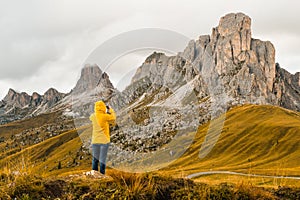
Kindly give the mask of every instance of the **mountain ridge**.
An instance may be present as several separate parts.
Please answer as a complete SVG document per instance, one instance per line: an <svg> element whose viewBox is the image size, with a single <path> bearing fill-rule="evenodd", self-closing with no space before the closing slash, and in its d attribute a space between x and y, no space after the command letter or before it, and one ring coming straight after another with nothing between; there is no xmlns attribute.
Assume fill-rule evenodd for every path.
<svg viewBox="0 0 300 200"><path fill-rule="evenodd" d="M46 96L47 102L43 109L38 108L45 97L36 93L31 96L25 93L15 93L12 89L0 103L0 115L7 114L10 110L23 108L27 106L36 108L29 111L38 114L45 112L51 112L58 109L71 108L80 115L88 115L92 110L92 105L96 100L103 99L113 106L117 111L129 106L136 101L144 101L142 95L153 96L152 101L162 101L190 82L197 99L209 98L204 107L207 113L213 99L224 100L218 109L225 113L226 107L248 103L257 104L271 104L298 111L300 110L300 73L291 74L275 62L275 48L271 42L252 38L251 18L243 13L230 13L221 18L217 27L213 28L211 35L200 35L197 40L191 40L183 51L174 56L167 56L162 53L155 52L147 57L142 65L138 68L129 85L121 92L114 88L107 73L103 72L96 64L87 64L82 68L81 75L76 85L69 93L65 94L53 90L51 94ZM30 116L30 112L19 117ZM210 117L206 113L205 120Z"/></svg>

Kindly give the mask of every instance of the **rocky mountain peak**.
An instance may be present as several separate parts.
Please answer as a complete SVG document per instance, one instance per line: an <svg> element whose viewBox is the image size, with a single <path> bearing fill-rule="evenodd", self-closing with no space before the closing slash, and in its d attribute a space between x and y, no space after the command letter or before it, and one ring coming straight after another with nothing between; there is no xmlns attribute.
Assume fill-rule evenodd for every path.
<svg viewBox="0 0 300 200"><path fill-rule="evenodd" d="M111 82L109 78L109 76L105 71L101 76L101 80L100 78L98 85L96 86L100 86L106 88L114 88L112 83Z"/></svg>
<svg viewBox="0 0 300 200"><path fill-rule="evenodd" d="M32 95L32 99L37 99L38 98L42 96L36 92L33 92Z"/></svg>
<svg viewBox="0 0 300 200"><path fill-rule="evenodd" d="M21 92L20 95L20 102L21 106L24 106L29 104L31 99L31 96L29 95L25 92Z"/></svg>
<svg viewBox="0 0 300 200"><path fill-rule="evenodd" d="M221 18L218 27L214 28L212 32L211 38L211 42L215 56L216 56L215 61L224 60L226 65L228 66L232 64L237 64L240 62L246 62L247 56L248 56L246 52L251 50L252 39L251 34L251 21L250 17L246 16L245 14L239 13L235 14L231 13L232 14L228 14ZM221 62L218 62L216 68L219 74L225 73L231 71L223 67ZM222 58L218 56L224 57ZM275 68L275 62L274 65Z"/></svg>
<svg viewBox="0 0 300 200"><path fill-rule="evenodd" d="M250 38L248 39L251 39L251 18L248 16L242 13L231 13L226 15L220 19L219 24L217 28L218 31L222 37L227 37L238 32L242 33L245 32L249 32L250 34Z"/></svg>
<svg viewBox="0 0 300 200"><path fill-rule="evenodd" d="M53 106L65 96L65 95L59 92L55 89L53 88L48 89L44 94L43 97L43 102L47 104L48 107L52 107Z"/></svg>
<svg viewBox="0 0 300 200"><path fill-rule="evenodd" d="M7 102L8 102L12 101L15 96L17 93L16 91L10 88L7 94L4 98L3 100Z"/></svg>
<svg viewBox="0 0 300 200"><path fill-rule="evenodd" d="M9 89L8 94L4 97L3 101L8 105L13 105L17 107L23 107L29 104L31 97L27 93L23 92L19 93L12 89Z"/></svg>
<svg viewBox="0 0 300 200"><path fill-rule="evenodd" d="M93 110L94 106L94 102L98 101L100 99L107 101L112 97L112 95L116 90L110 80L109 76L106 72L102 72L97 64L90 65L92 64L86 64L82 69L80 78L77 82L76 86L71 92L72 100L70 103L72 107L72 113L79 113L84 116L89 116Z"/></svg>
<svg viewBox="0 0 300 200"><path fill-rule="evenodd" d="M275 61L275 49L272 43L251 38L251 18L241 13L236 14L229 14L222 17L217 27L213 29L209 43L205 49L206 57L212 56L211 57L203 60L204 66L203 64L204 71L201 67L203 74L210 74L212 68L220 76L224 78L225 84L232 85L230 89L231 91L234 85L240 88L243 88L247 86L236 85L232 82L237 78L236 83L247 82L248 84L247 89L242 93L250 92L251 89L250 84L257 84L251 88L255 88L260 90L260 95L266 97L269 93L273 91L273 86L276 72ZM256 92L252 91L258 96ZM243 78L239 76L244 76Z"/></svg>
<svg viewBox="0 0 300 200"><path fill-rule="evenodd" d="M159 61L161 57L165 56L165 54L160 52L153 52L151 55L146 58L145 63L155 63Z"/></svg>
<svg viewBox="0 0 300 200"><path fill-rule="evenodd" d="M77 94L94 89L98 84L102 74L102 72L98 65L96 64L90 65L92 64L87 64L82 68L80 78L77 83L73 90L73 94Z"/></svg>
<svg viewBox="0 0 300 200"><path fill-rule="evenodd" d="M56 89L52 88L48 89L44 94L44 98L47 99L51 97L52 96L58 95L59 93Z"/></svg>
<svg viewBox="0 0 300 200"><path fill-rule="evenodd" d="M37 106L41 104L42 100L42 95L38 94L37 92L33 92L32 96L30 97L32 98L31 101L31 105L33 106Z"/></svg>
<svg viewBox="0 0 300 200"><path fill-rule="evenodd" d="M216 51L219 52L223 50L224 56L230 60L232 60L236 64L239 62L244 62L247 56L245 51L250 51L252 42L251 27L251 18L242 13L238 13L236 14L232 13L226 15L220 19L218 27L214 28L212 33L211 40L213 44ZM217 64L217 69L219 73L223 73L221 68L223 67ZM275 68L275 61L274 66Z"/></svg>
<svg viewBox="0 0 300 200"><path fill-rule="evenodd" d="M10 88L8 92L8 95L12 94L16 94L17 92L11 88Z"/></svg>

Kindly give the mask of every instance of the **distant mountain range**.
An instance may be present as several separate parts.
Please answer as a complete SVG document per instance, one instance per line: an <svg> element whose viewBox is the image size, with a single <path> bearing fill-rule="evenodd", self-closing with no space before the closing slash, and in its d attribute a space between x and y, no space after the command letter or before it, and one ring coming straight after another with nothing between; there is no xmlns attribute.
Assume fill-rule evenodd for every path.
<svg viewBox="0 0 300 200"><path fill-rule="evenodd" d="M250 17L240 13L236 14L229 14L221 18L218 26L212 30L211 35L204 35L195 40L191 40L183 52L179 52L176 56L167 56L162 53L155 52L146 58L144 62L137 70L131 82L124 91L118 91L112 84L107 74L96 65L86 64L81 72L81 76L76 85L68 94L63 94L52 88L42 95L35 93L29 95L23 92L19 93L11 89L0 103L0 125L13 121L57 110L62 110L78 116L87 116L92 112L93 102L100 99L104 99L119 112L126 110L135 110L135 113L131 113L131 119L138 118L147 124L150 118L148 113L141 114L145 109L154 105L166 106L173 102L173 107L189 108L189 103L184 101L193 94L197 100L197 104L201 109L201 114L197 120L200 124L208 121L211 116L210 109L213 101L224 101L220 107L221 113L235 105L248 104L268 104L282 107L300 112L300 73L291 74L275 62L275 49L272 43L252 38Z"/></svg>
<svg viewBox="0 0 300 200"><path fill-rule="evenodd" d="M49 108L51 108L63 99L67 95L57 91L56 89L52 88L46 91L43 95L37 94L39 93L34 92L31 96L24 92L19 93L13 90L14 89L9 89L8 93L0 103L0 123L2 124L24 118L25 117L30 117L35 115L49 111Z"/></svg>

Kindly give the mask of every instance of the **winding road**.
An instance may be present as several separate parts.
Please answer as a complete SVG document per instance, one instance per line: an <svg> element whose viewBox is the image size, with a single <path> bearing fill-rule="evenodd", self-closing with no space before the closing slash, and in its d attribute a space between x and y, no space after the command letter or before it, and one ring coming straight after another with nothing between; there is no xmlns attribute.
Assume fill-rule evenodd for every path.
<svg viewBox="0 0 300 200"><path fill-rule="evenodd" d="M284 176L274 176L264 175L252 174L248 174L236 172L226 171L208 171L206 172L200 172L191 174L186 177L187 178L191 179L196 177L205 175L222 174L227 174L231 175L248 176L255 177L270 178L274 178L287 179L300 180L300 177Z"/></svg>

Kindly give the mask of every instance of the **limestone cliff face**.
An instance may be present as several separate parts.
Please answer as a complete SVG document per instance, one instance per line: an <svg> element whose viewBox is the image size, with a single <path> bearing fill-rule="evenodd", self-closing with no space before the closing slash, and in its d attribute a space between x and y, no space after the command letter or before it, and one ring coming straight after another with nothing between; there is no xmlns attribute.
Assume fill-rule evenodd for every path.
<svg viewBox="0 0 300 200"><path fill-rule="evenodd" d="M65 96L64 94L59 92L55 89L53 88L51 88L45 92L43 96L43 99L42 104L46 104L48 108L51 108L52 107L57 103Z"/></svg>
<svg viewBox="0 0 300 200"><path fill-rule="evenodd" d="M98 95L100 100L100 98L109 97L111 94L111 90L115 89L114 88L109 78L109 76L106 72L102 72L99 66L95 64L94 65L88 64L87 63L81 71L81 75L80 78L77 82L76 86L72 90L71 94L75 99L82 94L86 93L87 95L90 94Z"/></svg>
<svg viewBox="0 0 300 200"><path fill-rule="evenodd" d="M295 78L287 72L283 75L282 71L278 66L276 69L275 56L275 49L272 43L268 41L263 41L251 38L251 19L247 16L241 13L229 14L221 18L220 22L218 27L214 28L211 37L207 37L203 46L203 37L195 44L200 44L194 48L202 49L203 55L199 54L200 58L194 60L193 67L198 68L198 72L204 77L213 76L224 85L225 91L232 100L232 104L254 103L263 104L269 104L282 106L286 108L299 110L300 95L295 95L299 89L299 85L295 84ZM281 92L276 92L275 84L284 77L294 81L291 87L285 87L286 91L281 86Z"/></svg>
<svg viewBox="0 0 300 200"><path fill-rule="evenodd" d="M198 77L194 82L194 88L199 94L200 99L206 96L216 95L219 92L225 93L229 100L229 106L246 103L267 104L282 106L289 109L299 110L300 106L299 85L299 73L292 75L278 66L276 68L275 57L275 49L272 43L268 41L263 41L252 38L251 31L251 18L241 13L229 14L221 18L218 26L212 30L212 34L201 36L195 41L190 41L184 51L176 56L168 57L163 54L156 52L149 56L132 79L132 85L142 78L149 77L149 85L164 86L173 89Z"/></svg>
<svg viewBox="0 0 300 200"><path fill-rule="evenodd" d="M110 80L109 76L106 72L102 72L99 66L95 64L91 65L92 64L86 64L81 71L81 75L79 81L78 79L76 86L72 90L69 95L68 95L63 99L61 104L57 107L64 109L66 106L72 108L72 113L78 115L87 117L93 112L94 104L97 101L101 100L108 101L112 96L116 89L114 87Z"/></svg>
<svg viewBox="0 0 300 200"><path fill-rule="evenodd" d="M196 62L194 64L199 66L199 73L206 77L209 74L214 74L218 80L222 82L229 97L233 97L233 104L240 103L260 103L265 104L269 103L274 104L273 86L276 72L275 63L275 49L272 43L251 38L251 19L247 16L241 13L229 14L221 18L220 22L218 27L214 28L209 43L206 47L202 46L203 50L205 48L203 61L200 60L200 65Z"/></svg>
<svg viewBox="0 0 300 200"><path fill-rule="evenodd" d="M29 104L31 99L31 98L28 94L24 92L20 93L17 92L12 89L9 89L8 94L4 97L3 101L7 104L5 105L15 105L17 107L23 107Z"/></svg>
<svg viewBox="0 0 300 200"><path fill-rule="evenodd" d="M293 75L288 72L279 66L279 64L276 64L276 74L274 84L273 93L275 94L276 98L276 103L281 106L290 109L299 111L300 109L300 81L299 83L300 73L298 72Z"/></svg>
<svg viewBox="0 0 300 200"><path fill-rule="evenodd" d="M32 94L31 106L39 106L42 102L43 99L42 95L39 94L35 92Z"/></svg>
<svg viewBox="0 0 300 200"><path fill-rule="evenodd" d="M76 94L82 93L93 89L97 86L100 80L102 73L102 72L99 67L95 64L94 65L86 64L82 69L80 78L77 83L73 90L73 93Z"/></svg>

